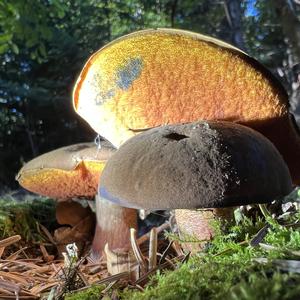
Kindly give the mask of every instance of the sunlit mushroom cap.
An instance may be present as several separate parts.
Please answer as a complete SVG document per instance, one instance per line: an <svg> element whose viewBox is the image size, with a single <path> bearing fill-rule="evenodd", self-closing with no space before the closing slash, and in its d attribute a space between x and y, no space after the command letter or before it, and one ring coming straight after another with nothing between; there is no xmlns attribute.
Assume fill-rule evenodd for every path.
<svg viewBox="0 0 300 300"><path fill-rule="evenodd" d="M106 142L102 142L100 150L94 143L82 143L60 148L37 157L25 164L16 177L21 186L35 193L54 198L64 199L78 197L93 197L97 192L97 188L99 181L99 177L108 158L113 154L114 150L113 146Z"/></svg>
<svg viewBox="0 0 300 300"><path fill-rule="evenodd" d="M287 167L280 154L270 141L257 132L247 127L233 123L208 121L178 125L168 125L149 130L130 139L119 148L107 163L102 173L99 190L100 197L127 207L150 209L202 208L223 207L256 203L265 203L287 194L292 190L291 178Z"/></svg>
<svg viewBox="0 0 300 300"><path fill-rule="evenodd" d="M293 122L290 118L288 106L288 96L276 78L254 59L235 47L214 38L182 30L168 29L150 29L129 34L110 43L94 54L85 65L76 83L73 94L74 109L100 134L117 147L141 130L158 126L196 121L201 119L231 121L246 125L260 132L272 141L283 156L289 167L295 183L300 182L300 141Z"/></svg>

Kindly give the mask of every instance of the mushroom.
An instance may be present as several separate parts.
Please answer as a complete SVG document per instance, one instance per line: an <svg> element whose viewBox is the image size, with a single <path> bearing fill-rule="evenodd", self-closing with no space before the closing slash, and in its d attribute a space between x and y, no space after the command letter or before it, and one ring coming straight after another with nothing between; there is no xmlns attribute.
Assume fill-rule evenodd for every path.
<svg viewBox="0 0 300 300"><path fill-rule="evenodd" d="M201 122L163 126L149 130L130 139L119 148L106 164L101 176L99 191L100 196L97 205L107 202L134 209L165 210L175 209L175 215L180 231L184 231L194 235L200 240L210 239L213 235L213 230L205 219L211 210L209 218L213 215L221 216L231 214L226 208L243 205L258 203L266 203L289 193L292 189L291 177L288 169L280 154L271 142L261 134L247 127L229 122L203 121ZM102 210L97 215L100 222Z"/></svg>
<svg viewBox="0 0 300 300"><path fill-rule="evenodd" d="M300 146L298 133L289 111L288 96L282 86L270 72L255 60L239 49L217 39L187 31L172 29L150 29L132 33L116 40L103 47L89 58L78 79L73 92L73 102L75 110L100 134L117 147L140 131L165 124L173 124L196 121L201 119L230 121L246 125L260 132L273 142L288 164L294 183L300 183Z"/></svg>
<svg viewBox="0 0 300 300"><path fill-rule="evenodd" d="M114 147L107 143L101 143L101 148L99 151L94 143L82 143L64 147L54 150L39 156L24 165L16 176L16 180L25 188L35 193L46 196L59 199L66 199L82 197L94 197L97 192L97 188L100 174L108 158L114 153Z"/></svg>
<svg viewBox="0 0 300 300"><path fill-rule="evenodd" d="M94 143L82 143L60 148L37 157L25 164L19 172L16 178L23 187L35 193L53 198L58 200L56 211L57 220L61 224L67 224L75 227L78 223L80 228L75 229L83 232L83 227L86 227L86 233L89 233L90 226L94 223L93 218L89 217L86 224L83 220L82 225L78 222L89 216L90 210L73 201L66 201L76 198L83 198L87 199L96 197L99 181L99 177L103 169L106 162L115 150L112 145L107 142L102 142L99 150ZM96 228L92 248L94 253L98 254L99 233L99 229L97 225Z"/></svg>

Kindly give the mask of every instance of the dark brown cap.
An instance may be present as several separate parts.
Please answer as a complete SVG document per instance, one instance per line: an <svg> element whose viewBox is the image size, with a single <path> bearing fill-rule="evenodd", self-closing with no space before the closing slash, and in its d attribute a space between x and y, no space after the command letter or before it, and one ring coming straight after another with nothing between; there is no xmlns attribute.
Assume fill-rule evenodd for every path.
<svg viewBox="0 0 300 300"><path fill-rule="evenodd" d="M128 140L108 161L102 173L99 191L101 197L127 207L150 209L203 208L222 207L270 202L276 198L288 194L292 189L291 179L288 168L277 150L270 141L259 133L247 127L229 122L202 121L194 123L162 126L142 133Z"/></svg>
<svg viewBox="0 0 300 300"><path fill-rule="evenodd" d="M112 155L115 150L111 144L107 142L101 142L101 150L93 143L81 143L57 149L39 156L25 164L16 177L21 186L33 192L46 196L63 199L78 197L93 197L97 192L97 188L99 181L99 177L108 158Z"/></svg>

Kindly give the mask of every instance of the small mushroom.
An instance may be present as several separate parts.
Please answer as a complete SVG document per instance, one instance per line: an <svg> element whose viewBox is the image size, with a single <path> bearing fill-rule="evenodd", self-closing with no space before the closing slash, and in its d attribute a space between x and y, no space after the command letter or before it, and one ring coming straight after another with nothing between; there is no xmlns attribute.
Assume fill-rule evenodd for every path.
<svg viewBox="0 0 300 300"><path fill-rule="evenodd" d="M229 214L227 208L249 204L270 202L276 198L288 194L292 189L291 179L288 168L278 151L270 141L259 133L247 127L229 122L204 121L193 123L163 126L149 130L130 139L119 148L106 164L101 176L99 190L100 196L97 204L110 201L114 205L120 205L134 209L144 209L153 210L164 209L168 210L174 209L180 231L184 231L197 236L200 240L212 238L213 231L203 217L195 209L200 209L213 210L212 214L220 216Z"/></svg>
<svg viewBox="0 0 300 300"><path fill-rule="evenodd" d="M41 195L59 199L66 199L84 197L94 197L97 192L97 188L100 174L107 160L112 154L114 150L113 146L106 142L101 144L101 148L99 151L94 143L82 143L60 148L41 155L33 159L24 165L16 176L16 180L24 187L28 190Z"/></svg>
<svg viewBox="0 0 300 300"><path fill-rule="evenodd" d="M74 109L100 134L117 147L140 131L165 124L174 124L197 121L201 119L231 121L251 127L266 136L277 148L285 160L289 167L294 183L300 183L300 138L295 124L289 112L288 96L280 83L265 67L242 51L233 46L214 38L199 34L182 30L160 28L140 31L124 36L108 44L92 55L85 65L76 83L73 94Z"/></svg>
<svg viewBox="0 0 300 300"><path fill-rule="evenodd" d="M83 227L86 227L86 231L89 231L90 224L93 225L93 216L88 208L84 208L79 204L71 200L75 198L93 199L97 193L100 175L106 162L115 150L112 145L107 142L102 142L99 150L94 143L82 143L60 148L42 155L25 164L16 177L21 186L35 193L53 198L58 200L56 213L57 219L60 224L67 224L75 227L78 223L82 228L76 229L76 233L83 231ZM97 225L96 228L92 248L94 253L98 253L98 234L99 230ZM91 220L80 225L79 221L91 215Z"/></svg>

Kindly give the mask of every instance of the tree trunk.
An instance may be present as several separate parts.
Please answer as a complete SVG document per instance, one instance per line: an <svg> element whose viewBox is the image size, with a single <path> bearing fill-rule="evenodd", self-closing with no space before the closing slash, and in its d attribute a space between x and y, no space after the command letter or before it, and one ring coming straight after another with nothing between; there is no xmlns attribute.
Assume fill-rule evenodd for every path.
<svg viewBox="0 0 300 300"><path fill-rule="evenodd" d="M278 15L281 22L283 32L286 37L287 48L287 58L285 74L288 82L290 86L289 92L290 96L290 100L291 110L294 115L299 128L300 126L300 79L299 81L300 73L299 67L300 59L300 22L292 5L289 1L281 0L276 0L275 3Z"/></svg>
<svg viewBox="0 0 300 300"><path fill-rule="evenodd" d="M177 6L178 0L174 0L172 3L171 10L171 17L170 15L171 27L173 28L175 24L175 19Z"/></svg>
<svg viewBox="0 0 300 300"><path fill-rule="evenodd" d="M242 24L242 18L241 1L237 0L225 0L224 3L224 7L227 20L228 24L229 24L230 32L229 31L230 37L226 40L228 40L233 44L239 48L243 50L245 50L245 46L244 42Z"/></svg>

